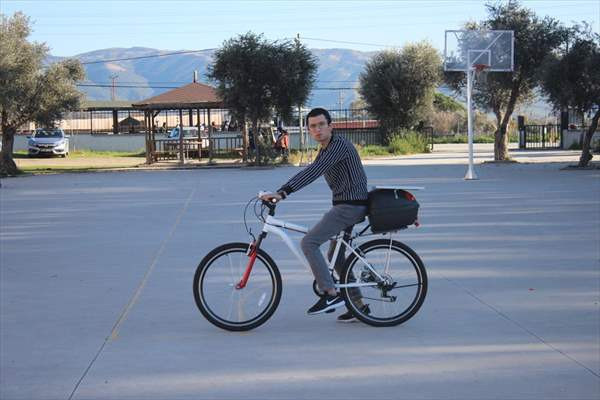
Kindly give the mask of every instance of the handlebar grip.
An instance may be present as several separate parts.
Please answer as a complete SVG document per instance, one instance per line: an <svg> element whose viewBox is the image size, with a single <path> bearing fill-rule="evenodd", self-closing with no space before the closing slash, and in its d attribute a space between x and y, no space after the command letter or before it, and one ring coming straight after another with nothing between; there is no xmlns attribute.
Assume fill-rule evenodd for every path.
<svg viewBox="0 0 600 400"><path fill-rule="evenodd" d="M270 192L264 191L259 191L257 197L260 198L265 195L277 195L277 193ZM276 204L279 200L275 198L272 198L268 201L271 202L269 203ZM263 202L266 202L264 199Z"/></svg>

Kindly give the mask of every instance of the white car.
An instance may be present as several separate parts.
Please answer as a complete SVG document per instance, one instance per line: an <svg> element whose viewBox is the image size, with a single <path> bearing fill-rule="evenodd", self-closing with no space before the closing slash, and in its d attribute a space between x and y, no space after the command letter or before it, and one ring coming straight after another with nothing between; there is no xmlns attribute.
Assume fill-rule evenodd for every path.
<svg viewBox="0 0 600 400"><path fill-rule="evenodd" d="M65 157L69 154L69 141L68 136L65 135L63 130L59 128L47 129L38 128L33 132L32 136L28 137L28 156L41 155L59 155Z"/></svg>
<svg viewBox="0 0 600 400"><path fill-rule="evenodd" d="M198 127L190 126L192 127L183 127L183 139L194 139L198 140L199 135L198 134ZM167 137L168 140L179 141L179 127L177 126L171 130ZM208 136L205 132L202 132L200 136L201 143L203 148L208 148L209 145Z"/></svg>

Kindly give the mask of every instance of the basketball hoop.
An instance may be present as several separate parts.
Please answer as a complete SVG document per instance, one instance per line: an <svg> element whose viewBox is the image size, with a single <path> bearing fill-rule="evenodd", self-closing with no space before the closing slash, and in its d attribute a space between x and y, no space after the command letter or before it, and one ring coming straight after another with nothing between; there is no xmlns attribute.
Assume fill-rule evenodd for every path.
<svg viewBox="0 0 600 400"><path fill-rule="evenodd" d="M476 82L478 81L484 83L488 82L487 81L487 73L490 66L487 64L475 64L473 65L474 73L474 77Z"/></svg>
<svg viewBox="0 0 600 400"><path fill-rule="evenodd" d="M444 71L460 71L466 74L467 88L466 92L467 96L468 141L469 151L468 169L465 176L466 180L478 179L474 169L473 130L474 125L473 118L473 106L472 95L476 80L485 83L489 72L514 72L514 32L509 30L445 30L444 59ZM479 92L485 92L486 87L478 87Z"/></svg>

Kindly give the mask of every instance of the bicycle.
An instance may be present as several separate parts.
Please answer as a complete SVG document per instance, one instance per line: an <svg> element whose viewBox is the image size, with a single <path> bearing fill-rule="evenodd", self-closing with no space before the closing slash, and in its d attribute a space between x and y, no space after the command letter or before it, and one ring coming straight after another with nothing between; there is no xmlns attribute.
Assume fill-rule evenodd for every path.
<svg viewBox="0 0 600 400"><path fill-rule="evenodd" d="M308 264L284 230L307 234L308 228L274 218L277 202L260 201L261 193L249 201L244 212L244 219L247 231L254 239L249 243L237 242L221 245L209 252L201 261L194 276L193 289L196 305L207 320L216 326L229 331L247 331L262 325L272 316L280 302L282 291L281 275L275 261L259 246L270 232L277 235L300 261L310 270ZM335 236L336 246L329 265L336 287L340 290L347 307L357 319L372 326L383 327L399 325L413 317L422 305L427 294L427 275L423 262L414 250L402 242L392 239L392 231L383 233L388 238L369 240L354 248L352 240L382 233L366 233L369 225L353 236L351 227ZM257 240L246 225L246 211L253 200L255 214L264 224ZM334 265L343 244L350 251L339 277L334 276ZM313 289L316 295L321 295L314 280ZM259 201L261 202L260 213L256 208ZM404 226L395 230L408 228ZM264 216L266 209L269 215Z"/></svg>

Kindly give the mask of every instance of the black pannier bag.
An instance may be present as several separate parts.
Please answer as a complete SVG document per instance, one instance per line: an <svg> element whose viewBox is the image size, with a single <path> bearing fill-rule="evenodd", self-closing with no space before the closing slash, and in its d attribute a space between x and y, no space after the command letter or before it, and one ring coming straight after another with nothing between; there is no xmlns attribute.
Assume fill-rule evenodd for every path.
<svg viewBox="0 0 600 400"><path fill-rule="evenodd" d="M368 203L368 214L371 231L375 233L382 233L397 230L413 224L417 223L419 204L410 192L400 189L383 189L377 188L369 192Z"/></svg>

